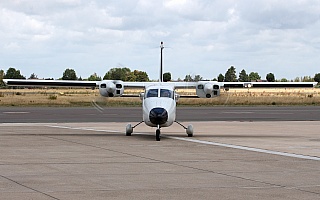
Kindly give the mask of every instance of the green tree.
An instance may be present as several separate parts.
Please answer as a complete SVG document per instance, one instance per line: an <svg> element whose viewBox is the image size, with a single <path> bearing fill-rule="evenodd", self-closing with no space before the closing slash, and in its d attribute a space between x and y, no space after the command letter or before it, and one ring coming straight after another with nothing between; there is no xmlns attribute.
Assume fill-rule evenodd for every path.
<svg viewBox="0 0 320 200"><path fill-rule="evenodd" d="M296 82L300 82L300 78L298 77L297 77L292 81Z"/></svg>
<svg viewBox="0 0 320 200"><path fill-rule="evenodd" d="M301 79L302 82L313 82L314 80L315 79L310 76L303 76Z"/></svg>
<svg viewBox="0 0 320 200"><path fill-rule="evenodd" d="M223 74L220 73L217 78L218 80L218 82L223 82L224 81L224 77Z"/></svg>
<svg viewBox="0 0 320 200"><path fill-rule="evenodd" d="M249 75L249 79L250 81L254 81L261 80L261 76L256 72L251 72Z"/></svg>
<svg viewBox="0 0 320 200"><path fill-rule="evenodd" d="M99 76L95 73L91 75L90 76L88 79L88 81L101 81L102 80L100 76Z"/></svg>
<svg viewBox="0 0 320 200"><path fill-rule="evenodd" d="M314 81L318 82L319 85L320 81L320 73L316 73L318 74L315 74L314 79Z"/></svg>
<svg viewBox="0 0 320 200"><path fill-rule="evenodd" d="M74 69L69 69L69 68L65 70L61 79L64 80L76 80L78 79L76 75L76 73Z"/></svg>
<svg viewBox="0 0 320 200"><path fill-rule="evenodd" d="M16 70L15 68L9 68L3 78L6 79L26 79L22 74L21 76L20 70Z"/></svg>
<svg viewBox="0 0 320 200"><path fill-rule="evenodd" d="M37 75L34 73L32 73L28 79L38 79Z"/></svg>
<svg viewBox="0 0 320 200"><path fill-rule="evenodd" d="M172 79L171 74L170 72L167 72L163 74L163 81L166 82L171 81L171 77Z"/></svg>
<svg viewBox="0 0 320 200"><path fill-rule="evenodd" d="M236 70L234 66L231 66L227 71L225 74L225 76L224 81L227 82L237 82L237 79Z"/></svg>
<svg viewBox="0 0 320 200"><path fill-rule="evenodd" d="M200 81L203 79L200 75L195 75L194 79L193 79L195 82Z"/></svg>
<svg viewBox="0 0 320 200"><path fill-rule="evenodd" d="M5 74L4 75L4 70L1 69L0 72L0 87L4 86L3 78Z"/></svg>
<svg viewBox="0 0 320 200"><path fill-rule="evenodd" d="M134 70L133 74L134 74L136 78L135 81L140 82L145 82L149 81L149 78L146 72L137 70ZM125 80L127 80L126 78Z"/></svg>
<svg viewBox="0 0 320 200"><path fill-rule="evenodd" d="M131 72L127 75L126 80L126 81L133 82L137 81L136 80L136 77L134 73L135 72Z"/></svg>
<svg viewBox="0 0 320 200"><path fill-rule="evenodd" d="M193 82L194 81L191 75L186 75L184 79L185 82Z"/></svg>
<svg viewBox="0 0 320 200"><path fill-rule="evenodd" d="M266 76L267 81L270 82L275 82L275 77L273 73L268 73Z"/></svg>
<svg viewBox="0 0 320 200"><path fill-rule="evenodd" d="M188 82L194 82L201 81L203 79L200 75L196 75L193 77L190 75L186 75L183 81Z"/></svg>
<svg viewBox="0 0 320 200"><path fill-rule="evenodd" d="M243 69L239 74L239 79L237 79L241 82L245 82L249 81L249 77L245 70Z"/></svg>
<svg viewBox="0 0 320 200"><path fill-rule="evenodd" d="M283 78L279 81L282 82L288 82L288 80L289 79Z"/></svg>
<svg viewBox="0 0 320 200"><path fill-rule="evenodd" d="M132 71L128 68L124 67L125 68L113 68L108 71L103 78L105 80L120 80L125 81L127 77L131 72Z"/></svg>
<svg viewBox="0 0 320 200"><path fill-rule="evenodd" d="M1 69L0 72L0 80L3 80L3 78L5 74L4 75L4 70Z"/></svg>

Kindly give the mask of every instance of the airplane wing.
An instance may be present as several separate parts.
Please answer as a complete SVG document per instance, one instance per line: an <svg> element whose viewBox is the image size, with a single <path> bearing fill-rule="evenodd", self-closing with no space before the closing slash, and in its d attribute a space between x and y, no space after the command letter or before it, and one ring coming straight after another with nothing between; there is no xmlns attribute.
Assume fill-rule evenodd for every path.
<svg viewBox="0 0 320 200"><path fill-rule="evenodd" d="M35 79L37 80L14 79L3 79L4 83L9 86L33 87L72 87L91 88L93 89L98 88L101 95L105 97L109 97L122 96L125 88L139 88L143 89L146 87L157 84L159 82L126 82L119 80L113 80L91 81L86 81L64 80L43 80Z"/></svg>
<svg viewBox="0 0 320 200"><path fill-rule="evenodd" d="M210 98L219 96L222 88L226 89L233 88L303 88L314 87L318 82L225 82L209 81L187 82L127 82L119 80L86 81L55 80L34 80L12 79L2 79L6 84L10 86L36 86L43 87L41 86L52 87L79 87L94 88L98 87L101 95L105 97L109 97L122 96L125 88L139 88L144 89L149 86L156 85L170 86L176 89L195 88L197 96L201 98Z"/></svg>
<svg viewBox="0 0 320 200"><path fill-rule="evenodd" d="M158 84L158 82L126 82L118 80L112 80L92 81L86 81L66 80L41 80L37 79L32 80L18 79L3 79L4 82L9 86L30 86L37 87L35 86L44 87L86 87L91 88L98 87L103 83L113 82L114 83L119 83L123 84L124 87L129 88L144 88L153 85Z"/></svg>
<svg viewBox="0 0 320 200"><path fill-rule="evenodd" d="M257 88L302 88L315 87L317 84L317 82L220 82L222 87L227 88L252 88L250 87Z"/></svg>
<svg viewBox="0 0 320 200"><path fill-rule="evenodd" d="M306 88L315 87L317 84L317 82L228 82L206 81L199 81L197 82L178 82L173 84L175 84L175 88L188 88L195 87L196 91L196 95L201 98L211 98L215 97L220 96L220 91L222 88L227 90L231 88Z"/></svg>
<svg viewBox="0 0 320 200"><path fill-rule="evenodd" d="M3 79L4 82L9 86L36 86L43 87L41 86L50 87L87 87L94 88L99 86L100 81L81 81L53 80L33 80L15 79Z"/></svg>
<svg viewBox="0 0 320 200"><path fill-rule="evenodd" d="M175 86L175 88L192 88L198 85L203 84L207 84L218 85L224 88L252 88L250 87L259 88L296 88L303 87L301 88L314 87L317 85L317 82L228 82L206 81L200 81L196 82L162 82L159 84ZM84 81L62 80L35 80L13 79L2 79L6 84L10 86L36 86L59 87L99 87L100 83L104 81L118 81L116 80L90 81ZM158 85L160 82L124 82L120 81L124 84L124 87L131 88L142 88L154 85Z"/></svg>
<svg viewBox="0 0 320 200"><path fill-rule="evenodd" d="M213 86L215 85L220 87L221 88L302 88L315 87L317 84L317 82L227 82L207 81L199 81L197 82L170 82L166 83L172 85L176 88L191 88L196 87L199 85L204 85L208 84Z"/></svg>

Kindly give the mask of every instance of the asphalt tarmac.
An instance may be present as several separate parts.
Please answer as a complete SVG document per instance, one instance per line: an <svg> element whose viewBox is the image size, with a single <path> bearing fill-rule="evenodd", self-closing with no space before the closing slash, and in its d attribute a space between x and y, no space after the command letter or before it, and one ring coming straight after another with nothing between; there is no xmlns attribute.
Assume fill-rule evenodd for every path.
<svg viewBox="0 0 320 200"><path fill-rule="evenodd" d="M53 123L68 122L138 122L142 120L142 107L106 107L102 108L92 107L0 107L0 123L45 123L49 122ZM268 106L264 107L177 107L177 120L180 121L320 121L320 106L297 106L289 107Z"/></svg>
<svg viewBox="0 0 320 200"><path fill-rule="evenodd" d="M194 138L188 138L182 128L176 124L171 127L162 129L162 137L160 142L155 142L154 129L143 125L138 126L131 137L124 136L125 125L129 122L138 122L141 118L141 108L8 108L0 107L0 199L147 199L320 199L320 131L319 107L250 107L178 108L178 119L186 125L192 123L195 129Z"/></svg>

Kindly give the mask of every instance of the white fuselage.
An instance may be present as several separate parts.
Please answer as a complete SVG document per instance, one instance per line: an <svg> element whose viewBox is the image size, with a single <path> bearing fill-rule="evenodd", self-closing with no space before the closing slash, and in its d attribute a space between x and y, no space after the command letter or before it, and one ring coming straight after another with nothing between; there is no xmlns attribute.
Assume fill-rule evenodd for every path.
<svg viewBox="0 0 320 200"><path fill-rule="evenodd" d="M152 86L147 88L143 99L143 120L146 125L153 127L167 127L173 124L176 118L176 103L174 91L173 87L160 85Z"/></svg>

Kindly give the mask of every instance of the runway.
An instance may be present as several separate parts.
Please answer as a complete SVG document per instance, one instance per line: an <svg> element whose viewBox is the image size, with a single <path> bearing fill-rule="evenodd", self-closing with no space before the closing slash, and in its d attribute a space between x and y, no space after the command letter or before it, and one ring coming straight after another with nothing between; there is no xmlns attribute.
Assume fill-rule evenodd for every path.
<svg viewBox="0 0 320 200"><path fill-rule="evenodd" d="M178 108L179 119L186 124L192 123L195 128L195 137L189 139L178 124L162 130L163 136L160 142L154 141L154 129L144 125L138 126L131 138L123 135L126 123L140 121L135 118L141 115L141 108L115 108L98 111L92 108L0 108L0 198L5 199L320 199L320 170L319 166L320 152L319 118L315 115L319 114L319 107L247 107L223 108ZM215 120L220 115L225 119ZM101 116L108 116L102 122ZM89 115L93 117L85 122ZM206 115L209 120L203 120Z"/></svg>

